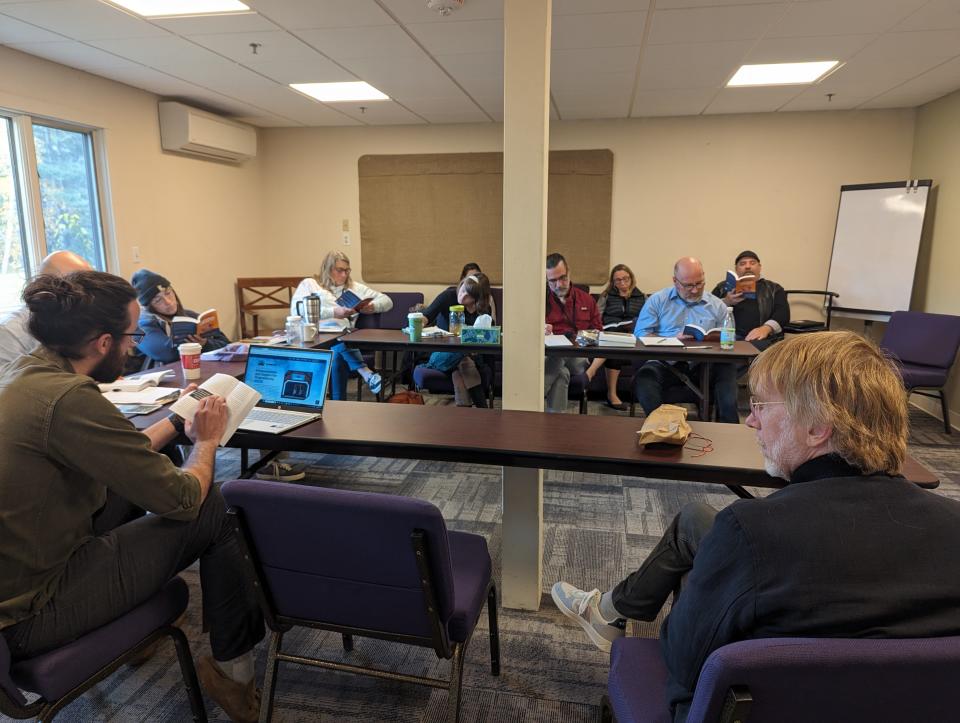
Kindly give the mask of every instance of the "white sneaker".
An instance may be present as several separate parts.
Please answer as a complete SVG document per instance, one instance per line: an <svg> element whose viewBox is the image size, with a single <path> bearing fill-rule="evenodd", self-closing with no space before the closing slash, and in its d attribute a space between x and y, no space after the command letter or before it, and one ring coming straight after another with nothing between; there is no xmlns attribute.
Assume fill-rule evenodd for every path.
<svg viewBox="0 0 960 723"><path fill-rule="evenodd" d="M379 373L373 372L366 380L367 385L373 395L379 394L382 388L382 378Z"/></svg>
<svg viewBox="0 0 960 723"><path fill-rule="evenodd" d="M305 472L302 465L295 466L284 462L280 462L272 461L255 475L257 479L290 482L301 480L305 478Z"/></svg>
<svg viewBox="0 0 960 723"><path fill-rule="evenodd" d="M567 617L577 622L584 630L590 639L601 651L609 653L613 641L625 635L624 625L607 623L600 614L598 606L601 596L600 590L584 591L560 580L551 588L551 596L558 609Z"/></svg>

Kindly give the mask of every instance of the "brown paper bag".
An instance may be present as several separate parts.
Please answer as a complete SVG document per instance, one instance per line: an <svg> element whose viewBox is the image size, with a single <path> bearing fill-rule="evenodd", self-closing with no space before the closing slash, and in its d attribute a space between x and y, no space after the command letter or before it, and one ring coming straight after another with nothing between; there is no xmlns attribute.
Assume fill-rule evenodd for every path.
<svg viewBox="0 0 960 723"><path fill-rule="evenodd" d="M685 444L692 430L686 420L687 410L683 407L664 403L647 416L641 429L638 433L638 445L643 446L648 444L663 443L681 446Z"/></svg>

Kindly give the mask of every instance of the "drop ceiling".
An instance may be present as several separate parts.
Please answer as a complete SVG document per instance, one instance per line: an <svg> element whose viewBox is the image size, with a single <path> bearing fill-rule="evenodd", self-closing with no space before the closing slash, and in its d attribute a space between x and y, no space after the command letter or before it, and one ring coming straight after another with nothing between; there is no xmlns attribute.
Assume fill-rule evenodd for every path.
<svg viewBox="0 0 960 723"><path fill-rule="evenodd" d="M262 127L498 122L503 116L503 0L466 0L462 8L444 17L426 8L426 0L246 0L255 13L148 21L96 0L0 0L0 44L171 98L212 109ZM730 113L887 108L917 106L960 88L960 0L553 0L551 107L553 119L625 118ZM843 66L816 85L761 88L724 88L725 83L741 64L839 59ZM320 103L288 89L288 83L366 80L392 99L378 102Z"/></svg>

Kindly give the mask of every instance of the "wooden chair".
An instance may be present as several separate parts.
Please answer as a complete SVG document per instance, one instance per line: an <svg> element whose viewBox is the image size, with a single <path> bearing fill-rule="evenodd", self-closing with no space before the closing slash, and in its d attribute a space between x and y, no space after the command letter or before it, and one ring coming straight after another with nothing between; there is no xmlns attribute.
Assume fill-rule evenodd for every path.
<svg viewBox="0 0 960 723"><path fill-rule="evenodd" d="M268 310L286 310L288 314L293 292L304 277L263 277L237 278L236 287L239 314L241 337L246 338L259 335L259 313ZM247 324L247 314L252 317L252 334Z"/></svg>

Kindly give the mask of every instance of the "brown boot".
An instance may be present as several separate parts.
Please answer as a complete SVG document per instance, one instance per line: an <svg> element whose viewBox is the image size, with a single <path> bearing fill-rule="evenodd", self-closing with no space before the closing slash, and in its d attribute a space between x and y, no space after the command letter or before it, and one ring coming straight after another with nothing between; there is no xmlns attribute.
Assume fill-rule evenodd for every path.
<svg viewBox="0 0 960 723"><path fill-rule="evenodd" d="M256 688L254 678L245 684L235 681L225 674L212 657L204 656L199 661L197 668L200 681L205 691L223 710L234 723L256 723L259 717L260 701L260 690Z"/></svg>

